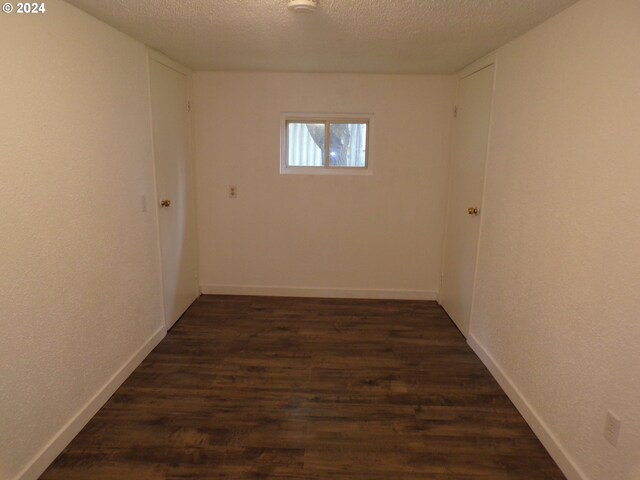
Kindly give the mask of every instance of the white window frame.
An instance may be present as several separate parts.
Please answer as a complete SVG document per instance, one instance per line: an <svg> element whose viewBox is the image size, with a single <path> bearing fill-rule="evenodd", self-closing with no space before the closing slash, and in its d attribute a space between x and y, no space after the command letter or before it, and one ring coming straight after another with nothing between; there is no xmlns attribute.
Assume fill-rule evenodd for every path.
<svg viewBox="0 0 640 480"><path fill-rule="evenodd" d="M283 113L281 116L280 129L280 174L287 174L316 175L372 175L373 171L372 166L372 150L373 114L302 113ZM287 127L288 123L365 123L367 126L365 162L365 167L332 167L328 165L320 166L289 166L287 161L288 149L288 142ZM329 131L326 129L325 142L328 142Z"/></svg>

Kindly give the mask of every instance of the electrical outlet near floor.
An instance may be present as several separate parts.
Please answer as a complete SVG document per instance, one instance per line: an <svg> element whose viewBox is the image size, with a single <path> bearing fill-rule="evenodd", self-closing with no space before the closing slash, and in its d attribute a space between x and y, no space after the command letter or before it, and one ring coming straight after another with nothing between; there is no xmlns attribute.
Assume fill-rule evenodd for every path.
<svg viewBox="0 0 640 480"><path fill-rule="evenodd" d="M604 436L612 445L616 446L618 441L620 430L621 424L621 420L614 414L609 411L607 413L604 431Z"/></svg>

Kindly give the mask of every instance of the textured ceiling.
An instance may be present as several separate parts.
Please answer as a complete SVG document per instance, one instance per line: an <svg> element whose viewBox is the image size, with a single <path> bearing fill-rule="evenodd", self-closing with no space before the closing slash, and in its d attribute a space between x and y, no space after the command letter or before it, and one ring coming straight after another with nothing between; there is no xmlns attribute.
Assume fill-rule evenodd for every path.
<svg viewBox="0 0 640 480"><path fill-rule="evenodd" d="M288 10L286 0L66 0L87 12L137 39L196 70L405 73L452 73L530 29L572 4L577 0L319 0L319 9L314 13L295 13Z"/></svg>

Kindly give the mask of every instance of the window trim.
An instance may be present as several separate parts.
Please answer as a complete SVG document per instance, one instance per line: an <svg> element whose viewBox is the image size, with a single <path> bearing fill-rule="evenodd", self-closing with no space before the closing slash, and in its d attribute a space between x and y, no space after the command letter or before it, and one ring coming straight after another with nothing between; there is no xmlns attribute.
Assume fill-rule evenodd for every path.
<svg viewBox="0 0 640 480"><path fill-rule="evenodd" d="M373 114L320 113L282 113L280 124L280 174L323 175L372 175L372 148ZM329 149L325 148L324 166L289 166L287 162L288 146L288 136L287 127L289 123L323 123L327 126L331 123L363 123L367 124L366 135L365 167L329 166L327 160ZM329 141L329 128L325 128L325 146Z"/></svg>

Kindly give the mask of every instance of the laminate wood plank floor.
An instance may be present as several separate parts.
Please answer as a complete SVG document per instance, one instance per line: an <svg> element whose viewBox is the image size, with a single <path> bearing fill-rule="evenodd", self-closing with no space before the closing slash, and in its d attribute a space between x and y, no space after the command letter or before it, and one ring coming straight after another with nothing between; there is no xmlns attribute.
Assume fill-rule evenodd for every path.
<svg viewBox="0 0 640 480"><path fill-rule="evenodd" d="M46 480L128 480L240 479L449 480L552 480L565 478L499 386L490 375L443 310L435 302L214 296L202 296L41 477Z"/></svg>

